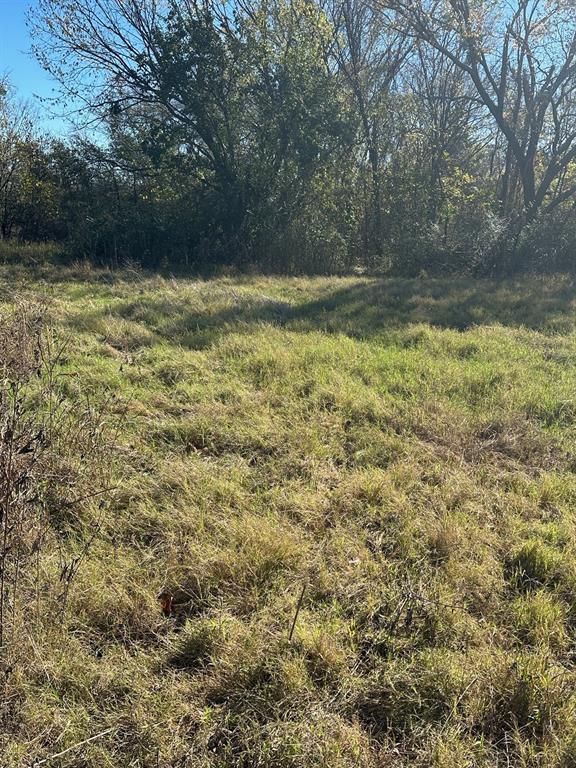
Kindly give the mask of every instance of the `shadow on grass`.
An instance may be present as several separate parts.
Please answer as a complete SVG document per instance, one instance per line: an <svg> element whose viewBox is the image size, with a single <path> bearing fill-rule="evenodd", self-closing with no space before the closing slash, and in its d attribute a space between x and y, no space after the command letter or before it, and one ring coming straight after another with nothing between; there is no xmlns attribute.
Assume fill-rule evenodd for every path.
<svg viewBox="0 0 576 768"><path fill-rule="evenodd" d="M169 324L170 330L182 343L191 332L205 338L226 331L241 331L244 326L267 323L296 331L321 331L344 334L356 338L369 338L384 332L419 323L462 331L474 326L499 324L510 327L524 327L545 332L570 332L575 326L576 285L571 279L534 279L513 282L458 280L402 280L394 279L357 281L323 293L314 299L295 304L270 298L246 296L246 300L224 308L190 312L182 305L182 313Z"/></svg>
<svg viewBox="0 0 576 768"><path fill-rule="evenodd" d="M102 313L143 324L150 330L173 343L196 349L207 347L223 334L249 332L257 325L266 324L301 332L320 331L343 334L355 338L369 338L413 324L423 324L462 331L474 326L499 324L515 328L523 327L548 333L568 333L576 327L576 285L573 279L561 277L546 277L502 281L465 279L346 279L294 280L287 278L232 281L209 281L197 284L190 290L191 283L182 283L183 290L163 291L141 285L117 304L103 308Z"/></svg>
<svg viewBox="0 0 576 768"><path fill-rule="evenodd" d="M361 336L370 336L388 328L399 328L408 324L423 323L442 328L448 328L463 331L473 326L500 324L511 327L525 327L533 330L552 331L568 331L575 327L574 311L576 299L576 285L571 278L529 278L516 281L495 281L466 279L406 280L377 280L351 285L297 308L290 321L312 328L321 326L327 330Z"/></svg>

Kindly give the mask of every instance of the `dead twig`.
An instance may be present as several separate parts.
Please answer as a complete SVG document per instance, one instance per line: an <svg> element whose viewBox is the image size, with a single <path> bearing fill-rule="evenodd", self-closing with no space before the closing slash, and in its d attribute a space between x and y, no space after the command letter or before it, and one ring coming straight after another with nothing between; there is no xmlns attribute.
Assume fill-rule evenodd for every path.
<svg viewBox="0 0 576 768"><path fill-rule="evenodd" d="M307 579L303 584L296 607L288 638L288 641L291 642L293 637L297 621L302 605L308 583Z"/></svg>
<svg viewBox="0 0 576 768"><path fill-rule="evenodd" d="M82 746L92 742L107 735L116 730L116 727L110 727L63 750L60 752L35 761L31 764L31 768L35 768L38 766L46 764L58 758L63 756L76 749Z"/></svg>

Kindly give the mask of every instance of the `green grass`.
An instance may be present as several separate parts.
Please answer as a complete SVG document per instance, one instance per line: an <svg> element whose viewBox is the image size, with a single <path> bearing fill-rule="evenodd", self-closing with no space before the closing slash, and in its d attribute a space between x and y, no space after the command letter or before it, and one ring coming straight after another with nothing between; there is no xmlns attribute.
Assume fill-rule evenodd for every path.
<svg viewBox="0 0 576 768"><path fill-rule="evenodd" d="M30 616L10 685L10 725L0 735L2 767L24 766L104 733L51 762L64 767L380 768L390 766L565 768L576 764L576 432L576 287L564 278L509 281L255 278L196 281L94 271L81 264L69 269L5 264L0 296L5 305L20 297L49 296L51 319L67 346L58 385L69 402L109 400L109 421L121 425L109 460L115 484L103 524L72 586L66 618L60 622ZM189 617L181 629L162 616L156 596L164 587L185 595ZM65 532L60 546L73 552L92 529L95 510L88 504ZM304 582L306 589L291 642L288 635Z"/></svg>

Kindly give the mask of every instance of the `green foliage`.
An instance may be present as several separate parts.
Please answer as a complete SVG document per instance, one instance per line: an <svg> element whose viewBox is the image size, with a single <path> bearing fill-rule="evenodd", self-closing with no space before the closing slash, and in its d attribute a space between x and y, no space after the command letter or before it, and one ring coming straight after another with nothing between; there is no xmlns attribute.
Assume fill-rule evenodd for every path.
<svg viewBox="0 0 576 768"><path fill-rule="evenodd" d="M187 2L145 3L142 10L118 0L42 0L34 23L37 58L73 94L79 93L102 130L95 141L85 134L64 143L37 136L31 110L18 102L5 82L0 103L0 237L27 241L58 241L72 257L112 267L138 263L148 268L213 275L232 271L341 274L360 269L372 272L488 274L529 269L543 272L572 271L576 227L571 200L574 170L568 143L535 137L534 153L520 163L514 158L526 141L503 140L525 125L536 132L571 119L569 110L554 120L525 118L535 103L552 104L536 97L510 112L516 125L494 132L493 113L480 105L461 51L452 32L448 47L435 43L438 29L416 45L407 25L414 9L409 2L404 14L378 10L364 0L342 0L330 6L298 0L257 0L247 3ZM538 203L529 195L530 174L548 189ZM572 57L571 46L552 44L540 49ZM497 79L513 94L515 77ZM544 25L547 39L555 36L554 26ZM560 153L554 162L547 156L550 146ZM492 10L487 6L478 18L488 18Z"/></svg>

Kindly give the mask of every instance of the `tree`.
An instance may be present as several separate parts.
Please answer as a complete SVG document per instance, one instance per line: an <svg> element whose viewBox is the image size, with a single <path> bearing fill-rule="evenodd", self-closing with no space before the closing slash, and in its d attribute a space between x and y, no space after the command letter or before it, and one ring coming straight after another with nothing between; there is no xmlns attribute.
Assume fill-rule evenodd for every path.
<svg viewBox="0 0 576 768"><path fill-rule="evenodd" d="M25 144L31 140L33 123L31 113L28 105L17 99L12 88L6 78L0 81L0 239L7 239L11 236L16 220L16 213L19 193L22 180L22 172L26 161Z"/></svg>
<svg viewBox="0 0 576 768"><path fill-rule="evenodd" d="M516 171L521 187L524 213L527 220L533 220L539 211L551 211L576 193L576 185L569 181L571 165L576 158L576 114L574 109L576 86L576 17L572 3L567 0L516 0L504 6L485 0L394 0L389 4L406 22L413 37L432 46L462 71L474 86L476 97L488 112L506 143L505 162L501 180L500 197L502 211L508 214L513 190L513 176Z"/></svg>
<svg viewBox="0 0 576 768"><path fill-rule="evenodd" d="M253 248L254 238L268 240L272 231L277 238L304 202L311 177L326 163L342 126L337 90L328 68L327 51L333 37L322 9L304 0L278 0L251 5L222 5L210 0L160 3L150 0L41 0L44 21L38 28L38 55L50 71L110 127L119 122L146 127L142 142L148 155L165 158L174 153L189 172L190 182L203 197L200 209L208 215L205 228L220 259L237 258L239 252Z"/></svg>
<svg viewBox="0 0 576 768"><path fill-rule="evenodd" d="M331 11L335 35L335 52L338 68L350 90L360 129L361 140L370 169L370 201L364 229L365 252L371 265L381 264L384 244L382 182L383 160L387 152L388 137L385 129L386 117L384 113L391 90L411 48L411 43L401 29L396 30L376 11L369 0L336 0Z"/></svg>

